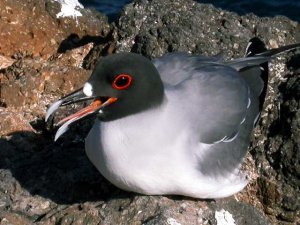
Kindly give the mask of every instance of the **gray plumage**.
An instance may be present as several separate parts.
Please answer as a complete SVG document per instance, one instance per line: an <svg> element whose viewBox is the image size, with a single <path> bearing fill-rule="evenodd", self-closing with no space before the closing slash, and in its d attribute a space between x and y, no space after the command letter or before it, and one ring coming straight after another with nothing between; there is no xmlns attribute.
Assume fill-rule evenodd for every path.
<svg viewBox="0 0 300 225"><path fill-rule="evenodd" d="M151 62L143 57L132 53L121 53L109 56L100 60L91 77L82 89L53 104L49 109L46 118L50 117L60 105L65 105L83 98L95 99L96 103L103 100L105 101L101 106L93 105L68 118L58 131L57 138L66 131L69 125L88 114L97 113L98 117L86 140L86 152L90 160L107 179L120 188L145 194L174 194L190 196L200 198L217 198L229 196L241 190L248 183L244 175L240 173L239 169L247 150L250 140L251 133L260 113L266 91L268 77L267 62L278 53L300 46L297 44L266 51L262 42L255 37L250 43L246 51L246 57L224 62L221 57L210 57L190 55L185 53L170 53L156 59ZM122 76L121 87L115 87L116 78Z"/></svg>

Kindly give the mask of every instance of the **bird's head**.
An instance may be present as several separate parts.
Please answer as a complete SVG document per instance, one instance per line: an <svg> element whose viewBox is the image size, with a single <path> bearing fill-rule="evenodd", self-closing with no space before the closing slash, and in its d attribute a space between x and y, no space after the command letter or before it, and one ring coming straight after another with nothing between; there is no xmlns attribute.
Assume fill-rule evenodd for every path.
<svg viewBox="0 0 300 225"><path fill-rule="evenodd" d="M107 56L99 60L94 70L89 78L82 88L66 96L52 104L47 111L46 118L46 122L60 106L63 106L78 102L92 100L92 103L78 112L67 117L58 122L58 125L62 125L56 134L55 140L60 137L67 129L70 124L88 115L96 113L98 118L102 121L111 121L155 107L161 103L163 99L163 85L158 72L152 62L146 58L140 55L132 53L120 53Z"/></svg>

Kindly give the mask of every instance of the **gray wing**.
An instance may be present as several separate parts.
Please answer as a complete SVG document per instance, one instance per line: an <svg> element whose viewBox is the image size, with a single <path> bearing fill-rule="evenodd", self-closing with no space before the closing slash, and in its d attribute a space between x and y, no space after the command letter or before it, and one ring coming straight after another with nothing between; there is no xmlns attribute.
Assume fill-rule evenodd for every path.
<svg viewBox="0 0 300 225"><path fill-rule="evenodd" d="M239 177L235 172L247 151L247 147L250 141L250 135L253 128L254 124L259 116L259 112L262 106L268 78L268 69L267 62L279 53L299 47L300 43L266 51L263 44L261 49L257 49L257 39L250 39L249 47L246 51L246 57L226 62L217 57L210 58L202 56L200 57L190 56L187 54L171 54L155 61L155 65L162 76L162 80L167 88L177 90L184 96L179 100L189 102L184 106L189 108L188 103L193 101L196 105L192 107L194 114L190 115L193 121L200 121L194 125L197 126L201 143L210 143L209 148L205 148L195 153L199 162L198 167L202 174L213 175L226 175L226 179L232 176Z"/></svg>
<svg viewBox="0 0 300 225"><path fill-rule="evenodd" d="M234 70L228 67L221 65L211 65L196 69L197 73L193 75L193 79L194 83L198 83L200 90L197 91L201 94L198 101L201 106L199 118L200 126L199 130L200 140L203 143L209 143L227 142L233 140L239 132L241 124L243 124L249 111L251 103L251 95L249 87L243 78Z"/></svg>
<svg viewBox="0 0 300 225"><path fill-rule="evenodd" d="M182 53L180 54L170 54L156 60L155 64L167 89L175 86L179 96L187 100L185 107L189 107L192 111L190 117L195 117L191 120L198 122L193 126L198 126L196 129L199 134L199 141L203 143L216 143L222 141L228 141L235 137L239 130L240 125L244 122L246 116L251 102L249 86L236 70L219 62L219 58L214 57L212 58L201 56L191 56ZM193 106L189 105L192 102Z"/></svg>
<svg viewBox="0 0 300 225"><path fill-rule="evenodd" d="M222 59L220 56L211 57L201 56L202 55L197 56L193 56L186 53L179 52L177 53L169 53L159 58L157 58L152 61L155 66L159 72L162 80L165 85L169 85L174 86L178 84L192 76L195 72L195 67L206 64L215 64Z"/></svg>

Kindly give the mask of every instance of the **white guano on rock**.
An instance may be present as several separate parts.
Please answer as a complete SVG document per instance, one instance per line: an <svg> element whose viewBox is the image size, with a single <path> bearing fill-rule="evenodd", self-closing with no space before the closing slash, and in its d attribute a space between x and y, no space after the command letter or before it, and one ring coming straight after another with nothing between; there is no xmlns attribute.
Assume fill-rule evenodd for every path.
<svg viewBox="0 0 300 225"><path fill-rule="evenodd" d="M217 225L237 225L234 220L232 214L227 211L223 209L219 211L216 211L215 214L215 218L217 222Z"/></svg>
<svg viewBox="0 0 300 225"><path fill-rule="evenodd" d="M84 8L83 5L78 2L78 0L53 0L60 3L61 5L61 12L59 12L56 16L57 18L64 17L73 17L75 18L82 15L78 9L80 8Z"/></svg>

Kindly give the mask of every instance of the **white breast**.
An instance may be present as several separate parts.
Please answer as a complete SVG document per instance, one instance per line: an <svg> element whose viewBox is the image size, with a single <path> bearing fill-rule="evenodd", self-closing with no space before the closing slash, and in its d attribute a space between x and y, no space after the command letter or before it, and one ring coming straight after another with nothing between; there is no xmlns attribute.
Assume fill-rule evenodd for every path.
<svg viewBox="0 0 300 225"><path fill-rule="evenodd" d="M191 169L192 165L192 154L189 153L191 146L188 146L190 136L188 132L184 129L183 120L175 119L176 115L168 112L170 104L165 108L165 104L159 108L154 109L113 121L107 122L102 122L96 121L86 140L86 151L89 158L102 174L115 185L127 190L132 188L139 192L151 192L151 188L161 182L172 183L174 178L173 173L184 173L186 169ZM143 183L143 190L139 190L140 183ZM158 187L156 191L160 191Z"/></svg>
<svg viewBox="0 0 300 225"><path fill-rule="evenodd" d="M209 151L210 145L199 143L197 133L198 126L192 123L186 123L185 109L180 109L180 98L173 101L174 102L167 101L159 108L154 109L113 121L107 122L99 122L97 119L86 140L86 151L89 158L101 173L104 176L111 182L122 189L145 194L177 194L198 197L215 197L217 191L219 191L220 184L224 185L225 191L216 195L223 196L227 196L238 191L244 187L246 183L239 180L235 182L224 180L223 184L209 177L202 176L198 166L199 151ZM226 189L224 182L231 186Z"/></svg>

